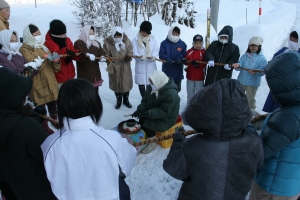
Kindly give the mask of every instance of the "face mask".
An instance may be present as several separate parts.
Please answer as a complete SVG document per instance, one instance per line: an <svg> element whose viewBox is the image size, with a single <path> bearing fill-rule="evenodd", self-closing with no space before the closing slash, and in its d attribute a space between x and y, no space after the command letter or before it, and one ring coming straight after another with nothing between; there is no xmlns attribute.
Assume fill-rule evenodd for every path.
<svg viewBox="0 0 300 200"><path fill-rule="evenodd" d="M226 39L219 39L219 43L220 41L223 45L224 44L228 43L228 40Z"/></svg>
<svg viewBox="0 0 300 200"><path fill-rule="evenodd" d="M36 36L34 36L34 38L37 44L38 43L42 43L42 36L40 35Z"/></svg>
<svg viewBox="0 0 300 200"><path fill-rule="evenodd" d="M151 87L153 91L156 91L157 89L155 85L150 84Z"/></svg>
<svg viewBox="0 0 300 200"><path fill-rule="evenodd" d="M120 43L122 40L122 38L113 38L114 42L116 43Z"/></svg>
<svg viewBox="0 0 300 200"><path fill-rule="evenodd" d="M171 41L174 43L178 42L179 38L179 36L173 36L172 34L171 39Z"/></svg>
<svg viewBox="0 0 300 200"><path fill-rule="evenodd" d="M11 43L10 42L9 47L11 51L16 51L19 47L19 43L17 42L13 42L15 43Z"/></svg>
<svg viewBox="0 0 300 200"><path fill-rule="evenodd" d="M89 37L90 41L96 40L95 39L95 35L89 35Z"/></svg>
<svg viewBox="0 0 300 200"><path fill-rule="evenodd" d="M289 41L288 45L290 49L294 50L298 50L299 46L298 47L298 43L291 41Z"/></svg>

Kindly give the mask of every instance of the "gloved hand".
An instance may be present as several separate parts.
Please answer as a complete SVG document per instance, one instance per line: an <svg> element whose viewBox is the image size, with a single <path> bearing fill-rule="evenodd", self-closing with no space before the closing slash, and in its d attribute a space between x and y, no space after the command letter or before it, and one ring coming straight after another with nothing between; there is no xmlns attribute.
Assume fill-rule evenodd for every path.
<svg viewBox="0 0 300 200"><path fill-rule="evenodd" d="M50 54L45 54L44 57L45 58L51 61L53 61L53 56Z"/></svg>
<svg viewBox="0 0 300 200"><path fill-rule="evenodd" d="M100 62L106 62L106 60L104 56L101 56Z"/></svg>
<svg viewBox="0 0 300 200"><path fill-rule="evenodd" d="M60 61L60 57L57 52L53 52L52 56L53 60L53 62L58 63Z"/></svg>
<svg viewBox="0 0 300 200"><path fill-rule="evenodd" d="M156 61L156 57L152 56L154 57L151 57L152 62L153 61Z"/></svg>
<svg viewBox="0 0 300 200"><path fill-rule="evenodd" d="M175 59L174 63L178 65L181 64L182 64L181 61L181 59Z"/></svg>
<svg viewBox="0 0 300 200"><path fill-rule="evenodd" d="M142 113L138 116L141 118L147 118L148 116L148 111L146 111Z"/></svg>
<svg viewBox="0 0 300 200"><path fill-rule="evenodd" d="M214 61L212 60L213 61L208 61L208 63L209 67L214 67Z"/></svg>
<svg viewBox="0 0 300 200"><path fill-rule="evenodd" d="M66 50L67 54L71 57L72 57L76 56L75 52L71 50L67 49Z"/></svg>
<svg viewBox="0 0 300 200"><path fill-rule="evenodd" d="M187 63L187 59L185 58L184 57L181 61L182 64L186 65Z"/></svg>
<svg viewBox="0 0 300 200"><path fill-rule="evenodd" d="M201 66L195 61L197 60L192 60L191 63L193 66L197 68Z"/></svg>
<svg viewBox="0 0 300 200"><path fill-rule="evenodd" d="M175 130L173 138L174 141L180 141L185 139L185 136L181 133L186 131L185 130L182 126L178 128L177 126L175 129Z"/></svg>
<svg viewBox="0 0 300 200"><path fill-rule="evenodd" d="M46 109L42 107L38 106L37 105L34 109L35 112L42 115L46 115L47 113Z"/></svg>
<svg viewBox="0 0 300 200"><path fill-rule="evenodd" d="M37 70L37 63L35 62L29 62L23 65L26 67L31 67L36 70Z"/></svg>
<svg viewBox="0 0 300 200"><path fill-rule="evenodd" d="M89 59L92 61L95 61L95 55L94 54L86 53L86 56L90 58Z"/></svg>
<svg viewBox="0 0 300 200"><path fill-rule="evenodd" d="M168 65L172 65L172 61L169 57L166 61L167 66Z"/></svg>
<svg viewBox="0 0 300 200"><path fill-rule="evenodd" d="M125 55L124 60L126 62L128 62L132 60L132 57L128 55Z"/></svg>
<svg viewBox="0 0 300 200"><path fill-rule="evenodd" d="M147 59L145 55L143 55L140 59L143 61Z"/></svg>
<svg viewBox="0 0 300 200"><path fill-rule="evenodd" d="M41 59L39 55L37 59L36 57L34 60L36 63L36 67L39 68L42 64L44 60L45 59Z"/></svg>
<svg viewBox="0 0 300 200"><path fill-rule="evenodd" d="M227 63L224 67L224 69L229 70L231 70L231 68Z"/></svg>
<svg viewBox="0 0 300 200"><path fill-rule="evenodd" d="M137 117L135 118L139 117L138 111L135 111L132 115L132 117Z"/></svg>

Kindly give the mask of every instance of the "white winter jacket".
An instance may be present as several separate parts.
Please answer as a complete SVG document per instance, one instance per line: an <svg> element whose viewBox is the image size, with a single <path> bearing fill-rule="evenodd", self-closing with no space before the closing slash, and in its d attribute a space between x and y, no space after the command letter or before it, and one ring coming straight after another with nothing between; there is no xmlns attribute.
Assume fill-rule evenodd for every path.
<svg viewBox="0 0 300 200"><path fill-rule="evenodd" d="M48 179L51 183L52 191L59 200L112 200L119 199L119 164L124 174L128 176L135 164L136 160L136 149L123 138L116 131L106 130L95 124L89 116L73 120L69 118L69 126L66 118L64 121L64 127L62 135L60 137L60 131L57 131L48 137L42 145L41 145L44 157L44 163Z"/></svg>
<svg viewBox="0 0 300 200"><path fill-rule="evenodd" d="M157 69L155 61L153 61L149 59L144 60L144 61L139 58L136 58L135 73L135 83L139 85L146 85L150 84L148 79L152 72L156 70ZM151 34L150 41L149 40L150 48L150 56L148 57L154 57L158 58L159 56L159 47L156 39L154 35ZM133 55L136 56L142 56L146 54L146 49L143 45L142 49L138 44L138 33L135 38L132 41L133 51Z"/></svg>

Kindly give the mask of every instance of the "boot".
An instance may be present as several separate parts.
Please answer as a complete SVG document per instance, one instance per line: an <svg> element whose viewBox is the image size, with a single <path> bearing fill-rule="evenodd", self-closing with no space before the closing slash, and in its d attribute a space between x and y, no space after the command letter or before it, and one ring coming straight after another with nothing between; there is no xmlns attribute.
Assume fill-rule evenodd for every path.
<svg viewBox="0 0 300 200"><path fill-rule="evenodd" d="M144 98L145 92L145 85L139 85L139 90L142 98L143 96Z"/></svg>
<svg viewBox="0 0 300 200"><path fill-rule="evenodd" d="M147 144L147 145L141 152L141 153L146 154L152 151L156 148L156 142L152 143ZM157 137L156 136L152 137L147 139L150 139Z"/></svg>
<svg viewBox="0 0 300 200"><path fill-rule="evenodd" d="M48 123L49 122L45 119L42 124L43 127L48 134L51 134L55 132L53 130L49 128Z"/></svg>
<svg viewBox="0 0 300 200"><path fill-rule="evenodd" d="M121 105L122 101L122 93L115 93L117 99L117 103L116 104L115 109L119 109Z"/></svg>
<svg viewBox="0 0 300 200"><path fill-rule="evenodd" d="M125 93L123 93L123 104L127 106L128 108L132 108L132 106L129 101L129 91Z"/></svg>
<svg viewBox="0 0 300 200"><path fill-rule="evenodd" d="M51 118L55 120L57 120L57 114L55 114L49 113ZM51 122L51 123L56 129L60 129L59 125L57 124L55 124Z"/></svg>

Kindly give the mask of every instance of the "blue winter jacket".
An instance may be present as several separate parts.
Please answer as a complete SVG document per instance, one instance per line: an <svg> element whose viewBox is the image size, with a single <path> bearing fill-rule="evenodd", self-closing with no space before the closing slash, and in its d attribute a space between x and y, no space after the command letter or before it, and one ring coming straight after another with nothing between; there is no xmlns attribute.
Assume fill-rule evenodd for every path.
<svg viewBox="0 0 300 200"><path fill-rule="evenodd" d="M281 106L272 112L266 120L261 135L264 151L264 165L258 170L254 181L262 188L269 193L280 196L294 196L300 193L300 118L300 66L300 54L296 52L288 52L275 57L266 67L266 78L274 98Z"/></svg>
<svg viewBox="0 0 300 200"><path fill-rule="evenodd" d="M245 68L260 70L264 70L267 64L267 61L265 57L261 51L259 54L255 53L246 53L243 55L242 56L239 61L239 65ZM261 83L261 78L264 74L265 73L261 73L251 74L245 70L240 70L240 72L237 79L242 85L247 86L259 87Z"/></svg>
<svg viewBox="0 0 300 200"><path fill-rule="evenodd" d="M186 52L187 46L181 39L176 43L171 42L167 37L165 40L161 42L159 54L159 59L164 60L171 59L172 61L179 60L181 61L185 56ZM172 77L175 82L181 81L183 78L183 65L182 63L178 64L173 63L172 65L167 65L166 63L162 63L162 71L168 76Z"/></svg>

